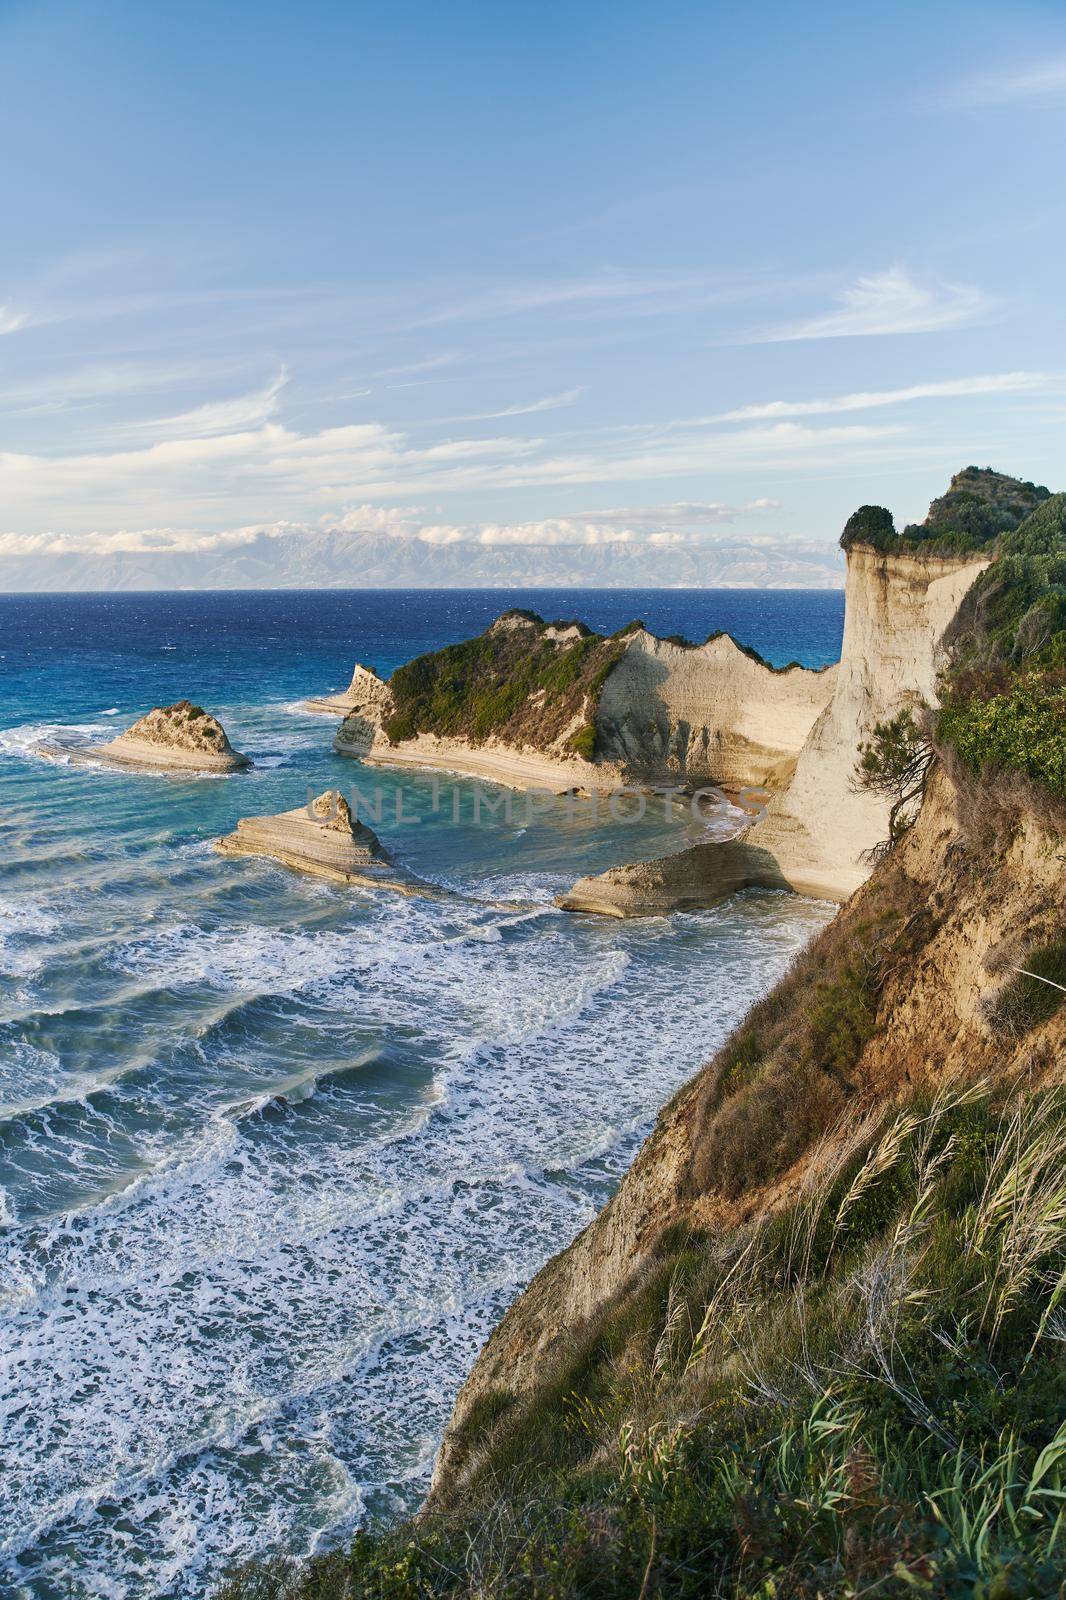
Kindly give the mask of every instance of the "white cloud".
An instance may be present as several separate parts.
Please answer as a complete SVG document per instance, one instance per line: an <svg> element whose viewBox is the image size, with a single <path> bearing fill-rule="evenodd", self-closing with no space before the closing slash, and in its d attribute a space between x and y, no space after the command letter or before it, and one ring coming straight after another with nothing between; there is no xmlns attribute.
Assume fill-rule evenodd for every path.
<svg viewBox="0 0 1066 1600"><path fill-rule="evenodd" d="M1061 388L1066 380L1066 375L1023 371L933 382L890 390L861 392L809 401L775 401L747 406L719 414L708 421L752 421L788 417L845 413L877 408L929 398L971 397Z"/></svg>
<svg viewBox="0 0 1066 1600"><path fill-rule="evenodd" d="M470 544L481 546L584 547L603 545L681 545L695 542L694 535L672 530L657 529L653 531L642 525L624 526L573 517L560 517L513 523L456 524L430 524L414 530L412 536L427 544L440 545Z"/></svg>
<svg viewBox="0 0 1066 1600"><path fill-rule="evenodd" d="M29 318L27 314L14 311L11 307L5 304L0 304L0 336L18 331L27 325Z"/></svg>
<svg viewBox="0 0 1066 1600"><path fill-rule="evenodd" d="M979 108L1018 103L1053 104L1066 98L1066 57L1061 56L1036 64L1031 64L1013 72L1005 71L976 75L963 80L949 89L939 102L950 108Z"/></svg>
<svg viewBox="0 0 1066 1600"><path fill-rule="evenodd" d="M262 389L228 400L207 403L184 413L140 424L139 428L156 432L169 431L183 439L199 438L232 433L245 428L253 428L265 422L278 412L280 395L288 382L288 370L283 366L276 378Z"/></svg>
<svg viewBox="0 0 1066 1600"><path fill-rule="evenodd" d="M415 521L422 513L422 508L415 506L402 507L394 506L387 507L367 503L347 509L341 515L327 514L320 518L321 526L344 532L382 534L399 537L411 536L415 528Z"/></svg>
<svg viewBox="0 0 1066 1600"><path fill-rule="evenodd" d="M988 317L995 303L974 285L918 282L906 269L898 265L882 273L864 276L840 295L838 309L814 318L757 332L744 341L753 343L943 331L968 325Z"/></svg>
<svg viewBox="0 0 1066 1600"><path fill-rule="evenodd" d="M676 502L656 506L617 508L522 522L465 525L437 524L415 527L410 520L413 513L409 509L403 531L429 544L473 543L482 545L587 546L606 544L644 544L652 546L670 546L698 543L699 531L732 523L746 513L780 509L780 501L766 497L739 507L717 502Z"/></svg>
<svg viewBox="0 0 1066 1600"><path fill-rule="evenodd" d="M365 536L441 546L584 548L606 545L621 545L672 548L714 543L707 532L735 521L745 513L779 508L781 502L766 497L737 508L723 503L675 502L663 505L603 510L528 521L455 524L427 521L424 506L387 506L369 502L320 516L317 526L291 521L259 523L219 531L171 527L82 532L0 533L0 557L35 555L191 554L231 550L286 536L314 538L332 534ZM775 543L764 538L745 543Z"/></svg>
<svg viewBox="0 0 1066 1600"><path fill-rule="evenodd" d="M33 534L0 533L0 556L91 554L95 555L138 554L204 553L247 546L263 538L277 538L287 533L304 531L297 525L283 522L214 532L169 528L152 528L106 532L91 530L81 533L46 532Z"/></svg>

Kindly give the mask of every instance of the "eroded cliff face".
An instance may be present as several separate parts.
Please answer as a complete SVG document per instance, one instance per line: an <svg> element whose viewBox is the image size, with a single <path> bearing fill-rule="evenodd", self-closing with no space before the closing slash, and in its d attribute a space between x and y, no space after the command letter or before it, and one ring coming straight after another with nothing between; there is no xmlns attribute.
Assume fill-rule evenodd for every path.
<svg viewBox="0 0 1066 1600"><path fill-rule="evenodd" d="M825 696L793 762L782 762L764 778L748 777L746 783L783 783L771 799L765 816L728 844L701 843L675 856L621 866L579 880L556 902L567 910L626 916L713 905L726 894L744 887L786 887L822 898L844 900L868 878L871 867L869 852L888 837L889 801L855 785L861 749L877 726L908 706L936 705L936 681L943 659L943 640L967 591L989 563L987 558L886 554L858 545L849 549L842 656L838 667L822 675ZM802 726L803 713L794 700L812 692L785 673L746 687L725 724L741 733L730 754L742 762L745 737L750 748L761 730L768 742Z"/></svg>
<svg viewBox="0 0 1066 1600"><path fill-rule="evenodd" d="M604 684L596 714L597 747L605 760L619 762L633 779L715 784L730 789L783 781L834 690L837 668L817 672L797 666L777 671L749 655L724 633L695 648L660 639L643 629L636 633Z"/></svg>
<svg viewBox="0 0 1066 1600"><path fill-rule="evenodd" d="M786 880L799 892L844 899L869 875L868 852L888 836L888 803L883 797L855 788L855 773L861 747L871 738L875 727L909 705L936 705L936 679L943 660L942 641L968 589L989 563L987 558L945 558L881 553L858 545L849 551L842 655L832 697L810 732L786 789L771 802L768 816L750 831L750 843L773 856Z"/></svg>
<svg viewBox="0 0 1066 1600"><path fill-rule="evenodd" d="M712 1062L666 1107L614 1198L595 1221L539 1274L513 1304L482 1352L457 1403L439 1455L432 1495L443 1502L491 1452L493 1419L532 1402L610 1306L638 1286L667 1230L690 1226L721 1233L794 1197L812 1162L825 1161L867 1112L927 1085L987 1077L1009 1082L1026 1073L1032 1083L1066 1074L1066 1012L1061 1008L1034 1024L1012 1016L1003 999L1031 951L1063 937L1063 890L1066 883L1066 823L976 790L960 793L943 770L935 772L915 827L801 958L778 989L757 1006ZM863 572L862 583L893 581L874 567Z"/></svg>

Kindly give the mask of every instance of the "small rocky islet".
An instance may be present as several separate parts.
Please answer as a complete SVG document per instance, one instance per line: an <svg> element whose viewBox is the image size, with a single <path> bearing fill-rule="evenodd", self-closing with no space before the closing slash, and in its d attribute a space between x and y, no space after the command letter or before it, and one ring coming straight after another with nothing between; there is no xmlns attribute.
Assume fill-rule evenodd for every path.
<svg viewBox="0 0 1066 1600"><path fill-rule="evenodd" d="M124 767L198 773L221 773L248 769L252 764L248 756L234 749L221 723L214 716L187 698L168 706L155 708L114 739L105 744L65 751L73 761L89 761Z"/></svg>

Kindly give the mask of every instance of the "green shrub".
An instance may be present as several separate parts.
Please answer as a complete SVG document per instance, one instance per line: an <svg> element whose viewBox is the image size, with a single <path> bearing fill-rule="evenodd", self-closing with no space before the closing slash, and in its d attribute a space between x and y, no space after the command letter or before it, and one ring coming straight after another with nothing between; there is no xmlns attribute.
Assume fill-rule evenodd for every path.
<svg viewBox="0 0 1066 1600"><path fill-rule="evenodd" d="M1060 797L1066 798L1066 686L1027 674L1005 692L986 697L976 694L950 697L938 716L938 734L951 745L968 769L977 776L986 768L1020 772Z"/></svg>
<svg viewBox="0 0 1066 1600"><path fill-rule="evenodd" d="M569 747L574 753L588 761L592 761L595 753L597 734L594 722L587 722L572 735L569 741Z"/></svg>
<svg viewBox="0 0 1066 1600"><path fill-rule="evenodd" d="M751 1030L730 1050L721 1071L719 1082L722 1092L726 1095L734 1094L754 1081L763 1060L757 1031Z"/></svg>
<svg viewBox="0 0 1066 1600"><path fill-rule="evenodd" d="M847 551L859 543L880 551L886 551L897 545L899 539L891 512L882 506L864 505L850 516L841 535L840 546Z"/></svg>
<svg viewBox="0 0 1066 1600"><path fill-rule="evenodd" d="M970 466L954 476L947 492L932 502L924 523L907 525L902 534L897 533L891 513L882 506L863 506L848 519L840 542L845 551L860 543L884 553L896 551L937 556L952 556L985 549L1017 527L1049 498L1048 489L991 470Z"/></svg>
<svg viewBox="0 0 1066 1600"><path fill-rule="evenodd" d="M1066 999L1066 940L1060 940L1031 951L1016 963L1026 971L1014 973L985 1010L986 1017L993 1027L1002 1029L1008 1036L1018 1036L1047 1021L1059 1011Z"/></svg>
<svg viewBox="0 0 1066 1600"><path fill-rule="evenodd" d="M942 708L937 719L937 734L976 776L986 768L1019 773L1059 797L1066 796L1066 494L1048 495L1018 527L1000 539L996 559L971 587L947 636L953 659L941 685Z"/></svg>
<svg viewBox="0 0 1066 1600"><path fill-rule="evenodd" d="M933 758L933 751L911 708L906 708L894 718L876 724L870 741L861 745L856 777L859 787L884 796L892 802L889 817L889 845L895 844L913 823L922 799Z"/></svg>

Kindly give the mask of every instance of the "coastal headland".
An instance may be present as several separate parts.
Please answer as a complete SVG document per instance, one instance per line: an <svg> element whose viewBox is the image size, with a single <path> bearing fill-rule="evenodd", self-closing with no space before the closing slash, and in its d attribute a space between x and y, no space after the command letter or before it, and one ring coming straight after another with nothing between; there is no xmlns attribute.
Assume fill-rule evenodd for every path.
<svg viewBox="0 0 1066 1600"><path fill-rule="evenodd" d="M883 507L862 506L844 530L850 581L843 662L767 815L742 838L586 880L613 914L699 903L711 878L717 897L746 881L748 851L762 849L765 881L843 900L834 919L662 1112L612 1200L516 1297L478 1356L443 1437L428 1501L418 1518L360 1533L349 1547L281 1572L256 1567L227 1586L226 1600L330 1600L365 1591L398 1600L490 1594L741 1594L1056 1594L1059 1480L1064 1439L1059 1311L1066 1258L1062 1165L1066 1118L1066 496L978 467L965 469L920 524L898 531ZM414 706L395 743L423 733ZM602 753L594 713L585 760ZM1028 1496L1025 1526L1014 1514L1016 1492Z"/></svg>

